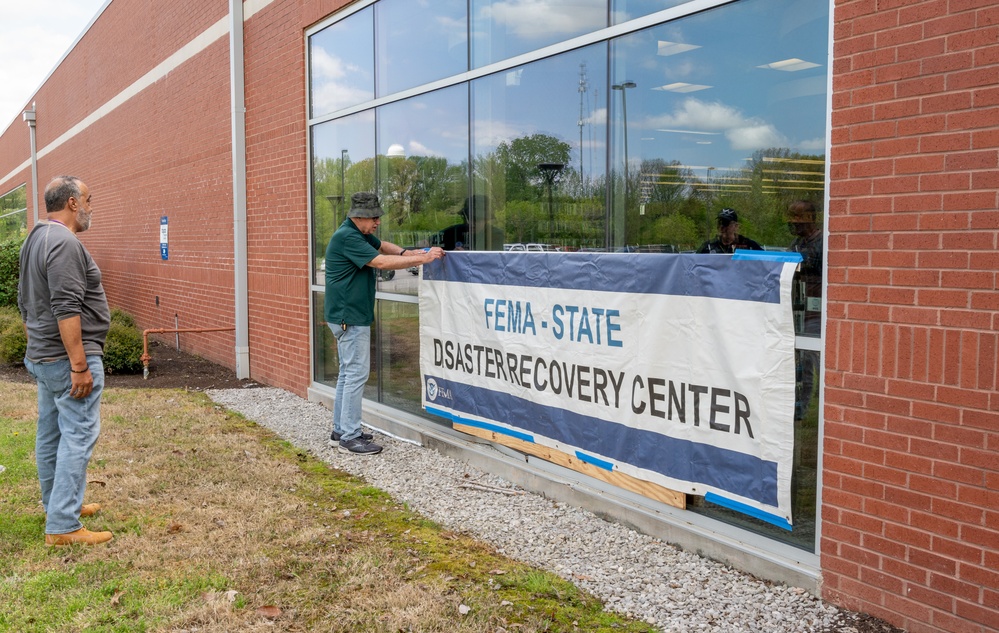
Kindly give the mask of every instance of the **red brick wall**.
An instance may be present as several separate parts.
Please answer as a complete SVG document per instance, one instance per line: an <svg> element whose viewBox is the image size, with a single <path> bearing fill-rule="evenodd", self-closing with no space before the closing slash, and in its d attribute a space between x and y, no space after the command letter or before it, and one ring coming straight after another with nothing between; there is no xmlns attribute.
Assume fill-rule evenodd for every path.
<svg viewBox="0 0 999 633"><path fill-rule="evenodd" d="M825 597L847 607L880 616L911 631L954 631L982 633L999 629L999 320L999 194L999 6L992 0L836 0L834 12L833 106L828 255L828 310L821 550Z"/></svg>
<svg viewBox="0 0 999 633"><path fill-rule="evenodd" d="M94 226L81 237L102 270L110 304L134 314L141 328L213 328L234 326L234 267L229 42L227 34L38 160L40 188L56 174L71 173L85 179L94 194ZM345 3L317 2L304 3L277 0L252 17L245 24L248 285L251 378L304 395L309 379L309 237L305 105L304 30ZM141 0L114 0L38 92L38 147L41 151L228 14L228 0L170 3L153 11ZM180 334L181 348L235 368L235 333ZM27 125L17 120L0 138L0 178L29 158ZM159 257L160 216L169 217L169 261ZM0 183L3 192L30 180L29 168ZM156 337L173 345L174 334Z"/></svg>

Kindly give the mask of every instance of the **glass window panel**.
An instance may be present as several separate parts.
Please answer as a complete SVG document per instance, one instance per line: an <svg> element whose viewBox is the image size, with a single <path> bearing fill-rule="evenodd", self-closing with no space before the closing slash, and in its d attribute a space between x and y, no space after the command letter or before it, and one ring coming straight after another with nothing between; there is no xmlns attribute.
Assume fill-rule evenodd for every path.
<svg viewBox="0 0 999 633"><path fill-rule="evenodd" d="M821 318L822 241L820 204L824 196L828 5L802 0L743 0L612 40L609 103L611 130L612 217L609 230L613 247L642 251L692 251L720 234L717 216L722 208L736 209L738 232L773 250L798 250L806 259L793 284L793 308L797 334L818 337ZM817 404L820 353L796 350L795 450L792 483L793 531L787 532L691 496L690 509L814 552L819 411ZM803 213L801 201L810 202L815 212Z"/></svg>
<svg viewBox="0 0 999 633"><path fill-rule="evenodd" d="M613 199L612 243L622 249L692 251L717 234L716 216L723 207L737 210L740 232L769 249L788 250L795 236L788 228L787 209L798 198L820 202L824 192L828 5L804 0L744 0L618 38L612 42L611 91Z"/></svg>
<svg viewBox="0 0 999 633"><path fill-rule="evenodd" d="M325 321L324 310L324 292L313 292L313 299L314 312L313 317L314 325L313 329L314 351L314 381L335 388L339 367L339 358L337 354L336 340ZM371 368L369 378L364 390L364 397L373 400L377 399L376 345L375 336L371 336ZM372 324L373 332L376 326Z"/></svg>
<svg viewBox="0 0 999 633"><path fill-rule="evenodd" d="M369 7L335 23L309 37L310 87L311 118L317 117L370 100L374 97L374 43L373 10Z"/></svg>
<svg viewBox="0 0 999 633"><path fill-rule="evenodd" d="M346 210L342 196L370 188L379 191L387 212L379 235L402 246L442 245L469 249L691 251L718 234L716 216L721 208L737 209L740 232L770 249L800 251L805 260L793 283L792 301L797 335L820 336L823 251L820 204L824 197L828 6L806 0L742 0L611 40L449 88L380 107L376 123L371 111L313 128L315 248L318 258ZM472 0L473 65L480 66L603 27L607 14L601 3ZM689 509L814 552L821 353L797 349L792 490L793 531L787 532L691 496ZM364 395L419 415L418 305L383 298L378 300L372 375ZM400 0L382 0L386 21L379 24L379 93L402 90L454 72L398 67L392 18L423 19ZM322 320L322 293L316 293L316 381L334 385L336 370L335 342ZM618 23L685 3L679 0L611 0L611 22ZM394 279L380 281L379 291L415 295L416 275L396 270ZM813 203L816 213L802 215L799 200ZM527 18L544 27L532 30Z"/></svg>
<svg viewBox="0 0 999 633"><path fill-rule="evenodd" d="M408 0L383 0L375 5L376 14L377 74L378 95L382 96L466 71L468 62L467 37L467 0L435 0L431 3Z"/></svg>
<svg viewBox="0 0 999 633"><path fill-rule="evenodd" d="M821 355L818 351L796 350L796 397L794 421L794 445L791 487L791 504L794 530L787 531L733 510L708 502L702 496L687 495L687 509L754 532L808 551L814 551L815 543L817 499L817 475L819 424L819 377Z"/></svg>
<svg viewBox="0 0 999 633"><path fill-rule="evenodd" d="M606 27L608 17L607 0L472 0L472 67L476 68L563 41Z"/></svg>
<svg viewBox="0 0 999 633"><path fill-rule="evenodd" d="M0 196L0 241L22 236L26 234L27 220L27 210L26 185L22 185Z"/></svg>
<svg viewBox="0 0 999 633"><path fill-rule="evenodd" d="M690 2L692 0L611 0L611 24L617 24L622 23L636 18Z"/></svg>
<svg viewBox="0 0 999 633"><path fill-rule="evenodd" d="M606 191L606 118L601 85L606 73L606 44L597 44L476 80L472 85L472 123L473 188L477 205L471 221L470 240L476 250L518 250L601 248L605 245Z"/></svg>
<svg viewBox="0 0 999 633"><path fill-rule="evenodd" d="M448 424L443 418L426 414L421 406L422 380L420 371L419 304L385 300L378 300L378 341L381 402L440 424Z"/></svg>
<svg viewBox="0 0 999 633"><path fill-rule="evenodd" d="M468 86L464 84L383 106L378 111L379 166L379 191L385 211L378 236L401 247L412 248L440 245L450 250L467 247L467 225L462 216L463 203L468 196ZM417 295L416 268L409 271L384 271L379 280L379 291Z"/></svg>
<svg viewBox="0 0 999 633"><path fill-rule="evenodd" d="M350 196L358 191L375 191L375 148L374 111L367 111L327 122L312 127L313 247L315 262L315 284L324 285L325 255L326 247L333 233L345 219L350 203Z"/></svg>
<svg viewBox="0 0 999 633"><path fill-rule="evenodd" d="M332 333L326 324L324 312L324 292L313 292L313 334L314 348L313 352L314 376L315 382L325 384L329 386L335 386L335 382L338 375L338 367L339 361L336 350L336 343Z"/></svg>

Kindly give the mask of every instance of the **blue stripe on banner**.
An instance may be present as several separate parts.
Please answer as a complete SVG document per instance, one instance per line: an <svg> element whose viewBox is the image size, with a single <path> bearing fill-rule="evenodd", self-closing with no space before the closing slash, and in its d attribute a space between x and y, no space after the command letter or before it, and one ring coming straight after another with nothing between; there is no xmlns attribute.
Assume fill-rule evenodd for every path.
<svg viewBox="0 0 999 633"><path fill-rule="evenodd" d="M732 260L745 261L753 260L758 261L769 261L793 263L800 263L803 259L800 253L794 252L770 251L758 251L737 249L732 256Z"/></svg>
<svg viewBox="0 0 999 633"><path fill-rule="evenodd" d="M448 416L454 418L452 420L464 425L483 429L518 439L528 443L535 443L533 436L504 427L474 420L452 416Z"/></svg>
<svg viewBox="0 0 999 633"><path fill-rule="evenodd" d="M575 454L580 461L599 467L608 471L613 471L613 463L586 454L579 451L575 451Z"/></svg>
<svg viewBox="0 0 999 633"><path fill-rule="evenodd" d="M718 495L714 493L708 492L705 496L705 500L714 504L734 510L753 517L788 531L792 531L792 526L785 518L770 513L764 512L758 509L739 502Z"/></svg>
<svg viewBox="0 0 999 633"><path fill-rule="evenodd" d="M780 277L785 262L768 259L739 259L718 255L672 254L544 253L452 252L445 258L423 266L423 280L522 287L717 298L768 303L780 303Z"/></svg>
<svg viewBox="0 0 999 633"><path fill-rule="evenodd" d="M434 405L449 409L442 417L458 420L453 412L491 420L502 419L516 420L517 426L532 434L548 438L580 450L603 455L615 462L628 464L678 480L702 484L772 506L777 507L777 463L740 452L667 436L559 408L540 404L509 394L424 374L424 386L431 377L438 384L437 397L433 405L428 404L426 411L441 415ZM496 431L512 435L510 430L497 426ZM460 423L469 424L468 420L461 418ZM444 401L445 392L452 397Z"/></svg>

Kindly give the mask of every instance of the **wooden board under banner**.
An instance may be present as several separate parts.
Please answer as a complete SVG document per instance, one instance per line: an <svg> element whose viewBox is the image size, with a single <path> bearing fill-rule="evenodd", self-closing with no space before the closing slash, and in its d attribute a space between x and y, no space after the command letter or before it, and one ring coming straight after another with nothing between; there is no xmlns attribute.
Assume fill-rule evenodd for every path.
<svg viewBox="0 0 999 633"><path fill-rule="evenodd" d="M619 472L607 470L580 460L574 456L547 446L522 440L500 433L458 423L454 423L453 428L468 434L495 442L524 453L529 454L600 480L615 486L680 509L686 509L686 494Z"/></svg>

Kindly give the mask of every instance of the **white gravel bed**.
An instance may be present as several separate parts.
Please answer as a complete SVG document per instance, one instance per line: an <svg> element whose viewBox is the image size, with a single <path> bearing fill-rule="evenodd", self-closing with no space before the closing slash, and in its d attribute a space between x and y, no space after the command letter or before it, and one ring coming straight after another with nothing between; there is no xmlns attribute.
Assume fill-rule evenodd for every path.
<svg viewBox="0 0 999 633"><path fill-rule="evenodd" d="M508 556L554 572L605 602L606 608L645 621L665 632L676 633L700 631L767 632L857 631L850 623L852 615L815 598L804 590L761 581L735 569L679 549L660 540L600 518L587 511L518 489L514 484L429 449L378 434L375 439L385 450L377 456L344 455L328 447L332 413L323 406L276 388L207 390L213 401L247 417L332 466L362 478L433 521L488 542ZM504 494L488 488L520 491L524 494Z"/></svg>

